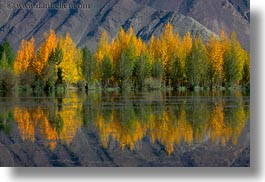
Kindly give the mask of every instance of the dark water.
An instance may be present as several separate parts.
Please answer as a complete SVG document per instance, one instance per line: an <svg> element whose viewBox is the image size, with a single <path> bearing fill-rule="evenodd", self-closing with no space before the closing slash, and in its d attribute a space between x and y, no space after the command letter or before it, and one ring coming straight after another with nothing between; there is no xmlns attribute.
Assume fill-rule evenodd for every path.
<svg viewBox="0 0 265 182"><path fill-rule="evenodd" d="M156 92L119 94L121 93L100 93L92 92L88 94L72 92L61 95L35 97L27 95L0 97L0 166L250 166L250 142L249 135L250 99L248 95L240 92L233 92L229 93L223 92L203 92L197 93L181 92Z"/></svg>

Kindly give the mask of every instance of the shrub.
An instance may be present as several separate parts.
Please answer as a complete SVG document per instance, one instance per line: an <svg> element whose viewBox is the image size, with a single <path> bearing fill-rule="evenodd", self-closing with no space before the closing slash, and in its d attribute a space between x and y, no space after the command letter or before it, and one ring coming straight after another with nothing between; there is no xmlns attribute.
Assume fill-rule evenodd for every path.
<svg viewBox="0 0 265 182"><path fill-rule="evenodd" d="M25 90L32 88L33 84L34 86L35 78L35 74L29 71L28 71L21 73L19 76L19 86L23 89L27 89Z"/></svg>
<svg viewBox="0 0 265 182"><path fill-rule="evenodd" d="M86 84L85 81L81 80L77 81L76 85L79 91L80 90L81 91L85 89Z"/></svg>
<svg viewBox="0 0 265 182"><path fill-rule="evenodd" d="M157 90L161 88L162 87L161 80L159 79L149 78L145 80L145 84L144 84L147 89L150 90Z"/></svg>
<svg viewBox="0 0 265 182"><path fill-rule="evenodd" d="M17 84L17 80L15 74L10 70L5 70L1 69L0 72L0 90L3 91L7 91L14 90Z"/></svg>
<svg viewBox="0 0 265 182"><path fill-rule="evenodd" d="M152 69L151 74L153 78L157 79L161 79L164 71L163 70L163 66L161 61L159 60L155 60L155 61L152 66Z"/></svg>

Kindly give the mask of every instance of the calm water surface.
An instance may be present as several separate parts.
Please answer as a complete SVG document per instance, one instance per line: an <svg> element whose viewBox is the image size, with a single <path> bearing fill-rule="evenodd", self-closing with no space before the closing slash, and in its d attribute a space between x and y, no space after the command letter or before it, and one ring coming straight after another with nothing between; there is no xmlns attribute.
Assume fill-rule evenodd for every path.
<svg viewBox="0 0 265 182"><path fill-rule="evenodd" d="M202 92L198 93L182 92L160 92L132 93L123 94L117 93L103 93L91 92L87 94L71 92L60 95L35 97L28 95L0 97L0 166L250 166L250 143L249 134L250 100L249 95L239 92Z"/></svg>

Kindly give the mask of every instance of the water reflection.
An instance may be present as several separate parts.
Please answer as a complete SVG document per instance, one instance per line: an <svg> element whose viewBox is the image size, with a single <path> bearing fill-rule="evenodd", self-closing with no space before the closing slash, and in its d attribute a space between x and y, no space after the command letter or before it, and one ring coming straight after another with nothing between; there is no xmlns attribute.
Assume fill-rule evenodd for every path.
<svg viewBox="0 0 265 182"><path fill-rule="evenodd" d="M31 107L23 106L16 106L14 109L14 117L18 127L21 137L23 141L30 140L34 143L38 131L41 136L46 146L49 146L51 150L54 150L57 142L69 145L75 136L76 132L82 125L82 117L81 113L82 107L82 102L76 93L71 93L64 98L60 98L52 100L42 101L38 104ZM49 102L47 106L45 102Z"/></svg>
<svg viewBox="0 0 265 182"><path fill-rule="evenodd" d="M19 98L10 105L1 99L0 124L0 130L4 130L7 135L10 129L11 124L7 124L14 120L20 134L22 141L28 140L34 142L41 140L44 144L52 150L55 150L57 144L60 143L70 146L79 129L95 128L97 133L104 148L109 148L111 141L117 142L122 150L126 149L135 150L141 146L141 142L146 139L153 143L159 143L170 156L177 145L188 145L200 143L210 143L224 146L229 143L236 145L242 131L249 119L249 97L243 97L241 93L237 92L226 95L215 93L210 95L206 93L198 95L187 93L167 93L155 92L153 93L132 93L124 95L117 93L91 93L87 95L76 93L70 93L61 97L25 98Z"/></svg>
<svg viewBox="0 0 265 182"><path fill-rule="evenodd" d="M186 144L199 143L208 141L217 144L226 145L231 140L233 145L236 145L241 132L248 120L249 114L248 110L244 111L244 101L237 96L235 105L230 104L232 108L228 108L228 104L222 98L211 102L202 102L202 99L197 100L181 99L176 105L172 105L163 103L163 107L158 108L156 105L146 104L135 105L133 102L123 105L119 108L113 107L110 114L105 114L102 110L97 113L96 122L97 129L104 147L107 147L110 140L113 139L117 141L122 149L129 147L132 151L137 144L145 137L149 137L152 143L158 142L163 145L169 156L174 150L175 145ZM178 98L170 98L170 101L174 100Z"/></svg>

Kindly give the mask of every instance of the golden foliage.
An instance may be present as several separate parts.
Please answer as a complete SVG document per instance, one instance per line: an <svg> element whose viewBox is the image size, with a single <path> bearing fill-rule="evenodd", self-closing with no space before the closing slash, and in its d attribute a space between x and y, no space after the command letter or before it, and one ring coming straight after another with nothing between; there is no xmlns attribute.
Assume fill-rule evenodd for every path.
<svg viewBox="0 0 265 182"><path fill-rule="evenodd" d="M57 142L60 141L65 144L70 145L72 141L76 134L77 130L81 127L82 119L81 115L82 101L75 93L71 93L68 97L64 99L62 103L63 107L62 111L56 110L50 119L47 117L47 113L44 112L45 110L39 106L32 109L16 107L14 110L14 117L17 123L20 134L23 141L30 140L34 142L37 136L37 131L40 131L40 134L44 141L44 144L52 150L56 149ZM53 123L56 119L56 117L59 117L63 123L61 128L58 131Z"/></svg>
<svg viewBox="0 0 265 182"><path fill-rule="evenodd" d="M103 147L107 148L111 139L117 141L123 151L127 146L131 150L135 150L144 137L150 136L151 143L159 142L164 146L167 153L171 155L174 150L176 144L180 144L183 142L187 144L192 144L195 139L198 142L202 142L202 139L208 138L213 143L219 142L220 144L225 145L231 139L233 144L236 144L240 134L247 121L247 115L240 104L234 116L230 116L226 119L225 118L224 108L222 103L218 103L209 116L203 116L207 119L206 124L200 124L200 133L195 132L196 128L194 128L193 124L187 120L186 111L184 105L180 108L179 114L174 117L174 113L170 110L165 109L161 115L155 115L151 112L147 117L147 121L143 121L140 117L132 117L128 123L134 123L131 125L126 125L121 119L119 111L113 109L110 117L106 118L98 111L96 118L96 125ZM238 121L236 125L225 121L225 120L234 120ZM230 117L235 117L234 119Z"/></svg>
<svg viewBox="0 0 265 182"><path fill-rule="evenodd" d="M34 109L19 108L15 108L14 112L15 120L17 121L18 125L18 126L22 140L30 140L34 142L37 129L37 125L40 129L41 134L47 138L44 140L47 140L47 144L50 148L50 149L54 150L56 146L56 144L58 137L56 130L52 128L48 120L48 119L43 111L40 107L38 107Z"/></svg>
<svg viewBox="0 0 265 182"><path fill-rule="evenodd" d="M76 82L81 79L82 79L82 73L80 68L81 64L82 57L81 50L77 48L75 44L71 38L69 34L66 34L65 38L61 37L59 41L59 46L62 51L63 55L63 58L61 62L58 66L58 67L62 69L62 78L64 82L68 85L72 83Z"/></svg>
<svg viewBox="0 0 265 182"><path fill-rule="evenodd" d="M68 145L70 145L70 144L75 136L77 131L81 126L82 121L81 112L80 114L82 105L79 99L76 94L77 93L71 93L67 98L63 99L63 110L57 113L59 115L63 122L63 128L62 128L60 133L59 134L59 139Z"/></svg>
<svg viewBox="0 0 265 182"><path fill-rule="evenodd" d="M20 47L18 51L17 56L14 62L14 72L17 74L24 72L30 69L33 70L36 68L35 65L36 58L35 43L35 39L32 37L29 41L23 40L22 41Z"/></svg>
<svg viewBox="0 0 265 182"><path fill-rule="evenodd" d="M233 145L236 145L239 137L249 118L249 114L244 108L243 101L239 100L238 106L234 108L232 113L226 113L224 110L224 102L217 102L213 109L202 116L205 122L197 124L195 119L196 115L192 118L189 110L187 110L185 103L181 104L177 112L172 108L164 108L159 114L147 108L142 110L146 116L136 115L134 110L125 110L131 112L126 112L114 108L106 116L101 107L100 100L95 100L98 110L93 113L96 127L103 147L107 148L111 140L117 141L121 149L129 148L131 150L137 150L138 147L141 147L141 142L146 136L153 143L157 142L164 146L166 152L170 155L174 152L175 146L184 143L189 145L194 142L203 142L208 140L213 143L217 143L225 145L231 140ZM23 141L28 140L35 141L36 137L40 134L46 145L52 150L56 149L57 142L65 143L66 145L70 145L82 124L83 117L81 113L82 109L83 98L78 97L76 93L71 93L58 104L63 105L60 110L57 109L51 113L45 113L46 111L39 106L32 109L16 107L14 110L14 116L17 123L20 134ZM56 127L56 117L60 118L62 124L60 124L61 128ZM129 117L128 113L133 113Z"/></svg>
<svg viewBox="0 0 265 182"><path fill-rule="evenodd" d="M57 36L56 35L54 31L54 30L51 29L49 34L44 36L46 37L45 41L40 45L38 56L34 64L35 70L36 68L35 72L37 73L38 76L41 73L44 67L44 66L48 64L48 59L51 53L56 49L58 42Z"/></svg>
<svg viewBox="0 0 265 182"><path fill-rule="evenodd" d="M221 40L217 38L212 35L207 43L208 53L209 58L208 61L208 65L210 65L213 73L212 77L214 77L211 79L215 79L218 83L218 81L220 82L222 78L223 71L224 53L225 49L223 43L222 45L222 40Z"/></svg>
<svg viewBox="0 0 265 182"><path fill-rule="evenodd" d="M97 115L96 124L100 137L104 147L107 148L110 138L111 138L119 142L121 149L125 149L127 145L131 150L135 149L136 144L140 142L145 136L150 135L151 141L153 142L157 141L164 145L166 150L169 155L174 151L174 145L178 144L182 141L186 143L191 144L193 139L193 135L192 128L190 123L186 121L186 115L184 110L182 110L178 120L174 120L170 117L170 113L166 111L159 118L152 114L148 117L148 122L146 123L136 118L129 121L133 123L133 129L129 128L123 125L121 119L119 121L118 112L114 110L112 112L111 120L106 121L102 115Z"/></svg>
<svg viewBox="0 0 265 182"><path fill-rule="evenodd" d="M18 125L18 128L20 132L21 137L23 141L26 140L30 140L34 142L35 140L35 130L36 124L34 120L32 120L31 113L30 111L26 109L16 108L14 110L14 116L16 121Z"/></svg>
<svg viewBox="0 0 265 182"><path fill-rule="evenodd" d="M185 64L186 57L187 57L191 50L192 46L192 38L190 32L187 32L183 38L182 39L179 49L178 55L181 61L182 66L186 65Z"/></svg>
<svg viewBox="0 0 265 182"><path fill-rule="evenodd" d="M95 57L98 63L102 61L104 57L105 56L109 56L107 57L111 58L111 48L109 43L109 39L106 31L103 31L101 37L99 41L95 55Z"/></svg>

